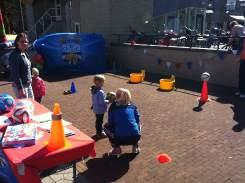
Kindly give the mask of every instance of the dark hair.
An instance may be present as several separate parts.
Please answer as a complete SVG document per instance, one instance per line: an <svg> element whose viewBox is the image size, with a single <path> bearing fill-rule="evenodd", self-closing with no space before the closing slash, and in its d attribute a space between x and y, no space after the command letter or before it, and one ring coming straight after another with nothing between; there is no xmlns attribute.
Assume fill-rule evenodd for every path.
<svg viewBox="0 0 245 183"><path fill-rule="evenodd" d="M18 48L17 42L22 38L24 37L28 38L27 34L24 32L19 33L16 37L15 40L14 44L15 42L15 47Z"/></svg>

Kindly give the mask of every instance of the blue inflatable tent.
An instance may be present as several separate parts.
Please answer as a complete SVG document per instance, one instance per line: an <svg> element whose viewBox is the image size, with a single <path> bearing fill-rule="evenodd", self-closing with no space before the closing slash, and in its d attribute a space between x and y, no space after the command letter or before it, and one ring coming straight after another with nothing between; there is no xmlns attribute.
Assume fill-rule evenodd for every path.
<svg viewBox="0 0 245 183"><path fill-rule="evenodd" d="M52 74L52 73L61 72L79 73L86 74L91 74L103 72L106 70L106 46L104 38L100 34L84 33L55 33L42 37L34 42L34 46L38 53L42 55L44 59L44 72Z"/></svg>

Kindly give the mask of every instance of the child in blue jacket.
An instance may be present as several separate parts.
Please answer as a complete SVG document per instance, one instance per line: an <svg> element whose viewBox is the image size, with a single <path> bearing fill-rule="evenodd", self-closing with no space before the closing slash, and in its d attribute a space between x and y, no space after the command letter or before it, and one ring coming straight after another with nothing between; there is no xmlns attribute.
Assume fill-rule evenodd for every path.
<svg viewBox="0 0 245 183"><path fill-rule="evenodd" d="M104 114L107 110L107 106L108 100L107 102L105 93L102 88L104 85L105 79L104 75L95 75L94 80L93 79L94 84L91 88L92 100L92 107L94 114L95 112L96 120L96 126L95 124L96 129L96 133L97 137L100 137L105 136L102 125L103 125L103 122Z"/></svg>
<svg viewBox="0 0 245 183"><path fill-rule="evenodd" d="M116 91L116 101L112 103L109 109L108 116L108 124L105 125L105 131L113 148L111 151L111 155L119 155L121 154L121 150L120 145L133 145L133 150L132 148L133 153L139 153L140 151L138 144L139 139L140 140L141 136L141 132L139 115L137 109L137 107L131 103L131 95L129 90L122 88L121 88Z"/></svg>

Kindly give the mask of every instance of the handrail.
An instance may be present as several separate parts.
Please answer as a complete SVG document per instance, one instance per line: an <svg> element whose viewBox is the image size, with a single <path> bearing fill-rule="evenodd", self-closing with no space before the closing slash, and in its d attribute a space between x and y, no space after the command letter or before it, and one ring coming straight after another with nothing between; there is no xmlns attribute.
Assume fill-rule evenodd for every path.
<svg viewBox="0 0 245 183"><path fill-rule="evenodd" d="M30 39L30 41L34 41L38 36L37 31L37 26L38 24L42 26L42 29L41 34L45 33L46 31L47 33L47 29L50 29L53 24L57 21L57 16L53 15L52 16L52 12L55 12L57 8L50 8L46 10L43 14L36 22L28 32L28 35ZM46 27L45 24L46 23L48 22L44 19L48 17L50 21Z"/></svg>
<svg viewBox="0 0 245 183"><path fill-rule="evenodd" d="M207 36L209 35L174 35L168 40L173 42L176 44L170 45L166 45L167 46L171 46L188 47L193 48L191 47L213 48L217 49L217 50L226 48L226 49L231 46L230 41L230 39L236 39L234 38L244 39L245 37L245 36L236 36L218 35L220 36L213 35ZM158 42L163 39L168 37L168 35L147 34L137 35L135 36L139 38L137 43L137 39L135 40L131 40L130 42L129 38L133 35L131 34L112 34L112 36L116 39L113 39L117 41L112 43L130 43L134 44L134 43L138 44L155 45L165 45Z"/></svg>

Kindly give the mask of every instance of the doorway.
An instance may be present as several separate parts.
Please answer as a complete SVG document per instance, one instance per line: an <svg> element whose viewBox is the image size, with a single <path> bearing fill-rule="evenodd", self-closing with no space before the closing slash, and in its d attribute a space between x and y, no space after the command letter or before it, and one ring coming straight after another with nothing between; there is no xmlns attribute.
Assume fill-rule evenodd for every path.
<svg viewBox="0 0 245 183"><path fill-rule="evenodd" d="M203 28L204 20L204 16L201 14L197 14L196 17L196 29L198 32L199 33L203 34Z"/></svg>

